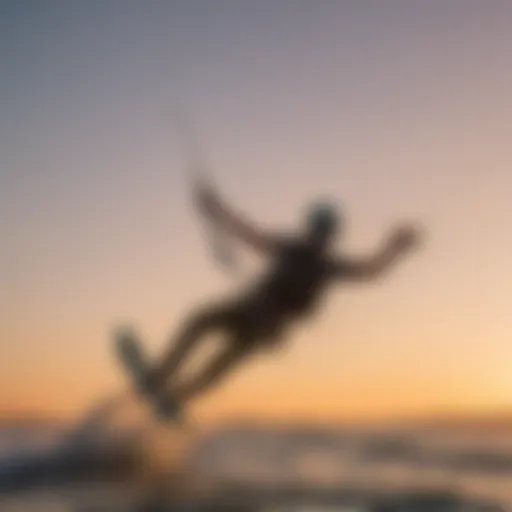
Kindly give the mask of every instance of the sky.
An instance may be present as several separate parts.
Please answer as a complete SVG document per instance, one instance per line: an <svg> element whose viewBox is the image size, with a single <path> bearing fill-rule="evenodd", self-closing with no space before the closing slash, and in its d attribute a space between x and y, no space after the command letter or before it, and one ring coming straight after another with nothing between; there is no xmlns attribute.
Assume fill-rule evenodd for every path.
<svg viewBox="0 0 512 512"><path fill-rule="evenodd" d="M397 267L383 283L341 287L328 295L321 315L293 330L284 353L258 357L194 406L197 417L330 418L396 417L437 412L501 410L512 407L512 317L508 314L512 296L512 203L512 149L510 145L512 70L512 3L505 1L294 0L70 1L2 1L0 12L0 410L72 416L102 394L127 384L112 351L112 328L130 322L141 335L149 357L157 357L186 314L210 300L235 292L240 283L215 266L190 200L179 112L185 112L197 132L200 154L227 201L256 222L285 230L298 228L305 203L325 193L338 200L347 218L347 233L339 242L339 251L364 256L376 251L395 222L420 221L427 233L423 249ZM248 278L260 272L264 265L247 254Z"/></svg>

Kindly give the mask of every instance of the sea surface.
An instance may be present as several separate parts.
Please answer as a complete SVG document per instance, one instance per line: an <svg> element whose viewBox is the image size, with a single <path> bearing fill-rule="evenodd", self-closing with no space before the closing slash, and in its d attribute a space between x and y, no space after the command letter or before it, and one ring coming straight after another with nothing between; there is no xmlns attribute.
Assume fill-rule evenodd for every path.
<svg viewBox="0 0 512 512"><path fill-rule="evenodd" d="M211 486L238 483L257 486L301 485L314 488L377 488L383 491L398 490L451 490L470 500L484 501L500 505L502 510L512 510L512 432L505 430L429 429L371 431L355 430L326 431L297 428L228 427L200 434L186 448L187 453L180 459L184 474L199 481L207 481ZM147 499L147 488L133 481L100 481L85 476L77 481L66 481L41 488L29 488L17 493L0 495L0 511L41 512L69 512L133 510L143 510L140 504ZM18 459L36 453L48 458L57 452L64 435L61 429L44 428L0 429L0 476ZM161 437L157 443L146 430L146 450L156 452L164 461L166 456Z"/></svg>

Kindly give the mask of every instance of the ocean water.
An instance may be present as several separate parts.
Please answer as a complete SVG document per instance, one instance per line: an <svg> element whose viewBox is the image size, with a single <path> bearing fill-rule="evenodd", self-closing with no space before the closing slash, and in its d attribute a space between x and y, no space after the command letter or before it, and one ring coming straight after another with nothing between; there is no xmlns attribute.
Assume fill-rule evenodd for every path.
<svg viewBox="0 0 512 512"><path fill-rule="evenodd" d="M235 484L260 488L286 486L305 486L309 488L363 488L380 489L384 493L391 491L450 490L470 500L500 504L502 510L512 510L512 432L425 429L413 431L342 431L338 432L289 428L227 428L199 434L188 444L178 460L169 447L177 442L171 433L167 444L151 430L144 430L144 456L148 460L155 455L173 467L163 486L168 492L175 484L173 480L178 472L184 479L207 483L212 488ZM0 511L49 512L121 511L140 510L151 489L146 480L102 481L85 474L77 480L57 482L42 488L28 488L16 494L0 494ZM0 432L0 480L5 462L32 453L41 453L48 457L57 456L62 431L47 429L11 429ZM105 465L109 462L110 454L105 453ZM108 435L116 435L109 426Z"/></svg>
<svg viewBox="0 0 512 512"><path fill-rule="evenodd" d="M269 431L266 435L234 436L230 442L228 433L217 456L207 456L208 449L198 450L197 457L202 463L197 465L209 475L227 479L235 479L264 484L280 482L287 485L301 483L326 487L344 486L381 488L385 490L451 490L471 499L496 501L512 509L512 432L473 432L465 430L444 432L431 430L415 432L385 432L341 434L339 438L330 434L326 440L316 437L314 442L303 440L296 433L282 432L277 435ZM215 441L210 448L210 452L215 452Z"/></svg>

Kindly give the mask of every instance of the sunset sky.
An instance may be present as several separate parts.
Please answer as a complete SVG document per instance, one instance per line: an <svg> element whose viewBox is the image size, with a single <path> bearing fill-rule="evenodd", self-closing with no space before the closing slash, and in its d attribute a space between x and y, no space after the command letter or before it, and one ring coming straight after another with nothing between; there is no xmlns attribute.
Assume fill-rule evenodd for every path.
<svg viewBox="0 0 512 512"><path fill-rule="evenodd" d="M11 1L0 2L0 409L73 415L97 397L126 383L113 357L110 332L114 325L127 321L136 325L152 355L157 355L183 315L205 300L233 291L238 283L215 268L190 201L174 114L184 106L201 133L205 157L221 190L234 206L258 222L293 230L308 199L327 193L339 200L348 218L347 233L339 247L351 254L366 254L377 248L392 223L410 219L420 221L429 232L423 249L401 266L383 284L346 288L328 296L325 313L293 334L283 357L264 356L235 375L226 385L197 404L197 414L206 418L229 416L350 418L512 408L512 200L512 3L505 0L353 1L317 0L205 0Z"/></svg>

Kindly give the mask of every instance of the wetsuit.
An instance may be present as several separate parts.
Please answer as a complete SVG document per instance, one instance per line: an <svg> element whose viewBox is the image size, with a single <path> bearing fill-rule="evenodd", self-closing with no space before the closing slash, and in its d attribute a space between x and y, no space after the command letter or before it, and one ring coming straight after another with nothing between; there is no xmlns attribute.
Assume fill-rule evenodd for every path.
<svg viewBox="0 0 512 512"><path fill-rule="evenodd" d="M330 259L324 252L301 240L283 240L276 252L269 270L266 275L253 286L234 308L237 313L236 323L241 330L240 342L249 343L256 342L264 338L274 338L279 336L290 321L314 313L322 294L333 275L333 265Z"/></svg>

